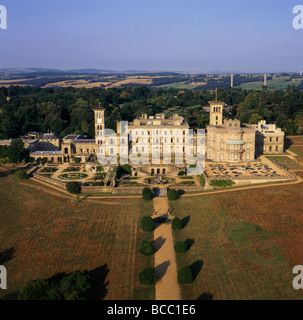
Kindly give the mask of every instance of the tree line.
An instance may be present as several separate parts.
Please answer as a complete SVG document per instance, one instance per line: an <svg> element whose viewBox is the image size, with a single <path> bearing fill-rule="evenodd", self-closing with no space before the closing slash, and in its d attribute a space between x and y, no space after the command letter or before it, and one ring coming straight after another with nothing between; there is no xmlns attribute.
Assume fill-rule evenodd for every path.
<svg viewBox="0 0 303 320"><path fill-rule="evenodd" d="M209 115L201 106L208 106L208 101L216 99L214 91L204 89L200 91L172 89L152 89L144 86L136 87L103 89L99 88L41 88L12 86L7 88L0 88L0 139L15 138L29 131L48 132L55 132L63 136L72 133L86 134L89 138L94 138L94 119L93 108L101 105L106 108L106 127L115 130L117 121L122 120L130 121L144 113L151 115L158 113L165 112L167 116L177 113L184 116L192 128L205 128L209 120ZM224 115L228 118L236 118L245 123L256 123L263 118L269 123L275 123L289 134L302 134L303 118L303 91L289 87L289 90L263 90L249 91L239 88L218 88L218 99L223 101L232 107L230 112Z"/></svg>

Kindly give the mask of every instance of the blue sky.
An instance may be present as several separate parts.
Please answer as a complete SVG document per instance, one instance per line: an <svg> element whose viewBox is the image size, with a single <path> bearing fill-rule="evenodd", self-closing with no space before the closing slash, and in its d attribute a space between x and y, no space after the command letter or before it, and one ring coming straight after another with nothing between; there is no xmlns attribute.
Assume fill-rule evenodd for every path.
<svg viewBox="0 0 303 320"><path fill-rule="evenodd" d="M303 70L303 30L293 30L292 21L295 16L292 12L294 5L303 4L303 0L147 0L0 0L0 5L5 5L8 13L8 30L0 30L0 68L13 67L39 67L65 69L80 68L95 68L117 70L183 71L184 72L278 72Z"/></svg>

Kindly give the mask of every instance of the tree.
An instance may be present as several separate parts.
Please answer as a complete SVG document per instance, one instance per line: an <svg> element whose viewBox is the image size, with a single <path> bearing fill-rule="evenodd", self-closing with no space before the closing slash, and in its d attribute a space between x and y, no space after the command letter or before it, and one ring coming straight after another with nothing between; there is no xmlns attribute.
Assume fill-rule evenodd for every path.
<svg viewBox="0 0 303 320"><path fill-rule="evenodd" d="M22 289L21 290L18 297L18 300L61 300L61 295L55 288L48 280L39 279L37 280L32 280L28 282L26 286Z"/></svg>
<svg viewBox="0 0 303 320"><path fill-rule="evenodd" d="M175 230L179 230L183 228L183 224L181 220L177 217L175 217L172 222L172 229Z"/></svg>
<svg viewBox="0 0 303 320"><path fill-rule="evenodd" d="M61 294L62 294L65 300L80 300L85 299L88 292L91 287L91 281L90 277L87 273L83 273L79 271L76 271L65 277L60 281L60 286L59 284Z"/></svg>
<svg viewBox="0 0 303 320"><path fill-rule="evenodd" d="M152 232L154 229L154 220L149 216L144 216L143 218L142 216L141 223L141 229L144 231L148 232Z"/></svg>
<svg viewBox="0 0 303 320"><path fill-rule="evenodd" d="M142 192L142 196L144 200L152 200L153 196L153 194L150 188L146 187L145 187Z"/></svg>
<svg viewBox="0 0 303 320"><path fill-rule="evenodd" d="M169 200L177 200L178 198L178 194L176 190L174 189L169 189L167 193L167 196Z"/></svg>
<svg viewBox="0 0 303 320"><path fill-rule="evenodd" d="M77 194L81 193L81 184L79 182L71 181L72 182L67 182L66 185L67 191L72 194Z"/></svg>
<svg viewBox="0 0 303 320"><path fill-rule="evenodd" d="M155 269L151 267L148 267L140 272L138 276L139 280L142 285L148 286L153 285L156 283L157 279L155 271Z"/></svg>
<svg viewBox="0 0 303 320"><path fill-rule="evenodd" d="M194 277L193 278L193 273L190 267L188 266L184 266L186 267L182 267L178 272L177 278L179 283L182 284L188 284L192 282Z"/></svg>
<svg viewBox="0 0 303 320"><path fill-rule="evenodd" d="M29 151L25 149L23 140L18 138L13 140L7 150L7 155L9 159L10 162L15 163L16 163L29 160Z"/></svg>
<svg viewBox="0 0 303 320"><path fill-rule="evenodd" d="M174 247L175 251L178 253L184 253L188 251L188 245L186 241L177 241Z"/></svg>
<svg viewBox="0 0 303 320"><path fill-rule="evenodd" d="M262 120L262 116L258 115L260 114L255 113L253 114L252 114L249 120L249 124L258 124L258 122Z"/></svg>
<svg viewBox="0 0 303 320"><path fill-rule="evenodd" d="M141 254L147 256L151 255L155 253L155 246L153 241L141 240L140 245L140 250L139 250Z"/></svg>
<svg viewBox="0 0 303 320"><path fill-rule="evenodd" d="M14 173L14 178L19 179L17 180L27 179L27 175L26 172L20 169L18 170Z"/></svg>

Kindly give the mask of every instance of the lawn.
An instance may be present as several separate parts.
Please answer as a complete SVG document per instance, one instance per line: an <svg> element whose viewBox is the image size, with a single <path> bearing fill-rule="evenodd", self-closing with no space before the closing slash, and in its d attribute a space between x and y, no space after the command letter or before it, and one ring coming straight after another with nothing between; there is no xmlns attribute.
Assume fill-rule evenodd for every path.
<svg viewBox="0 0 303 320"><path fill-rule="evenodd" d="M299 164L293 160L286 156L267 156L265 157L274 163L275 162L276 162L280 165L284 166L290 170L303 170L303 167Z"/></svg>
<svg viewBox="0 0 303 320"><path fill-rule="evenodd" d="M148 266L153 266L154 262L153 257L143 257L138 252L139 243L141 239L153 240L153 234L145 234L140 229L140 220L142 216L152 212L152 202L144 202L143 200L113 199L91 201L85 200L79 203L73 199L63 198L44 191L45 186L33 181L17 182L13 180L12 176L7 176L2 166L0 168L0 263L6 266L8 274L8 290L0 290L0 299L9 299L16 298L19 290L31 279L48 278L60 273L68 273L78 270L88 270L98 275L101 285L99 298L112 299L154 299L154 288L145 288L140 285L137 279L138 272Z"/></svg>
<svg viewBox="0 0 303 320"><path fill-rule="evenodd" d="M303 241L303 218L302 214L303 202L303 184L253 189L210 195L187 197L182 197L178 200L169 202L174 214L188 223L182 231L174 231L174 241L189 239L191 246L187 254L177 254L177 260L178 268L185 265L191 265L196 277L192 284L181 287L182 299L202 299L206 297L216 299L303 299L303 293L293 289L292 284L293 275L292 270L295 265L302 265L303 257L302 245Z"/></svg>
<svg viewBox="0 0 303 320"><path fill-rule="evenodd" d="M303 161L303 136L287 136L285 140L285 148L297 154L299 159L302 161Z"/></svg>

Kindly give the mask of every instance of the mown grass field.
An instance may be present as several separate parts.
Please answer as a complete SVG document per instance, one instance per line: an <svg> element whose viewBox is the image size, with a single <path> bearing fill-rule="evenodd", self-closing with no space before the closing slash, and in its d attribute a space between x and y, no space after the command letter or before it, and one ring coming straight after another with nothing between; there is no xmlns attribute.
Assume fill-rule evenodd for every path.
<svg viewBox="0 0 303 320"><path fill-rule="evenodd" d="M141 239L153 240L153 234L147 234L140 231L140 220L142 216L152 212L152 202L143 202L143 200L114 199L100 200L94 202L85 200L79 203L72 199L59 197L44 191L44 186L33 181L15 182L10 174L8 177L0 166L0 254L1 264L6 266L8 274L8 290L0 290L0 299L11 299L16 298L19 290L31 279L48 278L60 273L68 273L78 270L85 270L99 272L100 281L104 282L103 288L105 299L154 299L154 288L147 288L141 287L137 279L138 272L148 266L153 266L154 262L153 257L143 257L138 252L139 243Z"/></svg>
<svg viewBox="0 0 303 320"><path fill-rule="evenodd" d="M271 80L267 80L267 84L268 88L273 88L278 90L281 89L287 89L289 85L290 86L294 85L297 86L298 84L291 81L291 77L289 76L282 76L274 78ZM262 81L256 81L258 82L254 82L244 83L239 86L243 89L250 90L261 90L264 84L264 82Z"/></svg>
<svg viewBox="0 0 303 320"><path fill-rule="evenodd" d="M303 183L294 185L282 185L269 188L261 188L209 195L190 197L184 197L170 203L173 209L173 214L187 221L185 228L180 231L174 231L174 241L190 239L192 244L190 249L187 253L177 254L178 268L185 265L191 265L197 276L192 284L182 286L182 299L202 299L206 297L216 299L303 299L303 293L293 289L292 284L293 277L292 270L295 265L302 265L303 261L302 245L303 241L303 198Z"/></svg>
<svg viewBox="0 0 303 320"><path fill-rule="evenodd" d="M290 170L303 170L303 167L299 164L293 160L286 156L266 156L266 158L273 162L275 162L275 161L279 164L284 166Z"/></svg>
<svg viewBox="0 0 303 320"><path fill-rule="evenodd" d="M297 154L299 160L303 161L303 136L287 136L285 143L285 147L291 151Z"/></svg>

